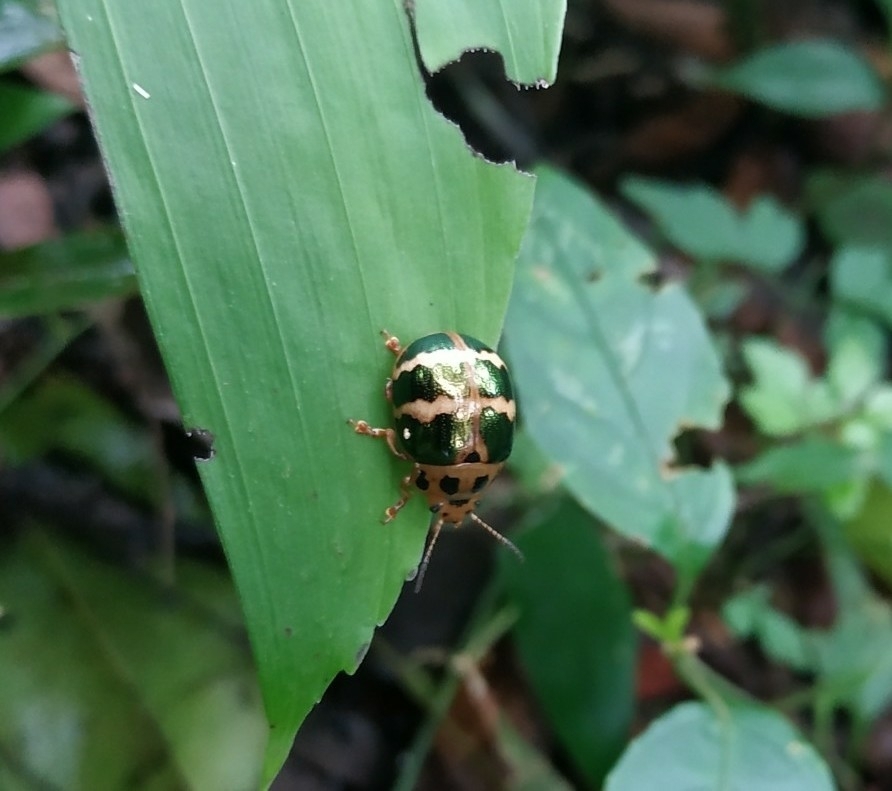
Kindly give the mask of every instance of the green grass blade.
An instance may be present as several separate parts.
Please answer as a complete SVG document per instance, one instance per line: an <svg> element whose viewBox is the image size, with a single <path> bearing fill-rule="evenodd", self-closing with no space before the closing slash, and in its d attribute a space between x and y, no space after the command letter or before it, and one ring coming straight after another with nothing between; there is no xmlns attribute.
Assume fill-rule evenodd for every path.
<svg viewBox="0 0 892 791"><path fill-rule="evenodd" d="M450 326L495 343L510 290L511 267L531 204L533 181L508 166L493 166L470 154L459 132L430 107L419 76L406 11L399 0L341 4L320 0L262 0L249 4L223 4L209 0L156 0L152 3L60 0L60 11L80 66L146 301L187 424L213 432L217 454L200 468L245 611L271 726L268 778L283 760L295 729L336 672L356 666L376 624L386 616L405 577L417 562L428 524L422 504L414 501L392 527L377 523L406 467L393 463L383 445L352 434L347 418L387 422L381 387L391 362L377 334L383 326L407 339Z"/></svg>
<svg viewBox="0 0 892 791"><path fill-rule="evenodd" d="M86 303L108 298L126 296L137 292L136 280L123 236L118 230L106 229L78 233L15 251L0 253L0 316L20 316L47 313L81 307Z"/></svg>
<svg viewBox="0 0 892 791"><path fill-rule="evenodd" d="M53 122L73 111L75 107L67 99L49 92L32 89L9 82L0 81L0 117L4 122L0 129L0 152L3 152L35 135Z"/></svg>

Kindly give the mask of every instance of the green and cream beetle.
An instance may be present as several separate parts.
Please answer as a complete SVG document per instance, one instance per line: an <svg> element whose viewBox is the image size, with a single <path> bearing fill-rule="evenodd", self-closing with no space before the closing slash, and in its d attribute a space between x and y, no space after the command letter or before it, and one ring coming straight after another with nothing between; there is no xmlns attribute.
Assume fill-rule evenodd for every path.
<svg viewBox="0 0 892 791"><path fill-rule="evenodd" d="M385 331L385 344L397 357L391 376L386 382L385 395L392 405L395 428L373 428L364 420L350 421L357 433L385 439L392 453L414 463L413 471L401 481L400 500L385 510L384 523L393 520L409 499L413 485L425 495L432 513L431 536L417 577L416 590L420 588L431 555L443 524L458 526L468 517L518 554L517 547L474 514L483 491L501 470L512 449L516 410L511 380L505 363L494 351L475 338L453 332L444 332L427 335L402 348L398 339Z"/></svg>

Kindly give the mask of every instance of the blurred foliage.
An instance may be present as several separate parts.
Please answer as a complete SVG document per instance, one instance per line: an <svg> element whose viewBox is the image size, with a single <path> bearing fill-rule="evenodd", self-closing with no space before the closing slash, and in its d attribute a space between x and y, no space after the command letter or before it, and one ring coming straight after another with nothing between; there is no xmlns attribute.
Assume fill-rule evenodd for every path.
<svg viewBox="0 0 892 791"><path fill-rule="evenodd" d="M859 110L876 110L883 106L885 99L884 87L877 73L867 61L853 50L837 41L816 39L805 41L796 41L765 48L729 66L711 71L710 78L714 84L740 93L776 109L805 117L820 117Z"/></svg>
<svg viewBox="0 0 892 791"><path fill-rule="evenodd" d="M57 49L64 44L62 32L55 19L55 10L52 4L41 0L0 0L0 73L14 69L23 62L45 52Z"/></svg>
<svg viewBox="0 0 892 791"><path fill-rule="evenodd" d="M564 498L530 516L528 528L518 534L515 541L526 557L526 564L504 564L508 598L518 607L518 620L513 630L519 654L527 670L533 691L561 741L590 785L598 788L624 746L632 722L635 640L632 628L630 599L592 518L569 498Z"/></svg>
<svg viewBox="0 0 892 791"><path fill-rule="evenodd" d="M136 279L123 235L118 228L72 233L62 238L21 249L0 253L0 316L27 316L74 309L99 300L134 295L137 291Z"/></svg>
<svg viewBox="0 0 892 791"><path fill-rule="evenodd" d="M116 567L34 527L14 542L6 541L0 559L0 600L4 604L0 629L0 658L4 679L0 692L2 754L0 784L4 788L80 788L101 791L130 787L138 776L147 788L243 790L258 785L266 727L254 671L245 648L235 592L224 573L182 562L176 592L163 589L150 577Z"/></svg>
<svg viewBox="0 0 892 791"><path fill-rule="evenodd" d="M684 186L636 177L627 177L620 186L624 196L639 206L651 216L669 242L703 263L735 262L773 273L784 269L798 256L804 243L804 228L799 218L779 204L772 196L760 196L752 201L745 212L739 212L717 191L704 185Z"/></svg>
<svg viewBox="0 0 892 791"><path fill-rule="evenodd" d="M780 791L830 791L834 786L829 772L812 747L799 736L781 716L769 710L742 707L717 711L702 703L687 703L678 706L652 723L646 731L633 742L608 779L605 791L624 791L635 788L708 789L726 789L730 791L749 791L753 789L776 789Z"/></svg>
<svg viewBox="0 0 892 791"><path fill-rule="evenodd" d="M0 129L0 153L26 140L58 119L71 112L74 108L68 100L54 94L35 90L0 80L0 118L7 120Z"/></svg>

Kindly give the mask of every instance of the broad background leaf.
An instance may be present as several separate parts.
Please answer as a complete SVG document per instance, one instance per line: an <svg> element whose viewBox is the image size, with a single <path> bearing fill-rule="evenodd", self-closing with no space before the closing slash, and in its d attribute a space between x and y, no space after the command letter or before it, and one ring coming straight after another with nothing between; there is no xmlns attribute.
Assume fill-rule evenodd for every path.
<svg viewBox="0 0 892 791"><path fill-rule="evenodd" d="M703 703L685 703L678 706L652 723L644 733L633 741L608 779L604 791L628 791L632 789L660 788L664 791L689 791L693 789L721 789L725 791L752 791L757 788L775 791L833 791L834 785L828 768L812 747L800 737L782 716L768 709L752 708L731 708L723 718Z"/></svg>
<svg viewBox="0 0 892 791"><path fill-rule="evenodd" d="M538 516L527 530L512 536L526 558L525 564L503 564L508 593L520 610L514 632L517 648L535 695L564 746L593 789L599 786L628 740L634 707L635 635L631 619L631 602L627 588L613 567L596 520L568 497Z"/></svg>
<svg viewBox="0 0 892 791"><path fill-rule="evenodd" d="M637 279L654 267L651 255L586 191L552 170L540 171L534 213L524 241L506 327L509 354L520 397L523 419L531 435L548 456L565 468L565 484L582 504L624 534L656 549L677 566L683 585L690 582L727 531L733 504L733 488L727 468L719 464L708 470L666 470L673 457L672 440L682 425L718 426L730 391L701 318L683 289L673 284L654 292Z"/></svg>
<svg viewBox="0 0 892 791"><path fill-rule="evenodd" d="M352 434L345 420L362 417L380 426L389 420L380 387L392 362L377 333L385 327L407 340L435 330L454 327L495 344L510 289L511 267L528 214L534 182L508 166L493 166L471 155L457 129L431 109L417 68L405 8L400 0L340 4L275 0L222 7L208 0L162 0L137 4L90 0L60 0L60 12L80 67L149 311L187 424L213 432L217 454L200 468L250 628L271 730L266 777L270 778L284 758L297 725L337 671L354 667L419 557L428 522L418 500L389 528L377 523L405 469L391 460L384 445ZM531 74L551 73L555 66L517 44L516 54ZM544 0L538 4L549 26L560 25L563 4ZM467 46L480 43L471 26ZM505 7L509 18L524 12Z"/></svg>
<svg viewBox="0 0 892 791"><path fill-rule="evenodd" d="M825 39L815 39L782 43L757 52L736 63L713 72L712 81L719 86L739 92L778 110L806 117L818 117L858 110L877 110L884 105L885 93L878 75L869 63L852 49L837 41Z"/></svg>

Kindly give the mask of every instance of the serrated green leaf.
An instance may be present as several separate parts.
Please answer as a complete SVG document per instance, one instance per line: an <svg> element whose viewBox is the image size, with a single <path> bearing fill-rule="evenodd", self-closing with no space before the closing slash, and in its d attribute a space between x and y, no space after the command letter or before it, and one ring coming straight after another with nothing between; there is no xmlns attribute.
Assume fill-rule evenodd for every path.
<svg viewBox="0 0 892 791"><path fill-rule="evenodd" d="M633 741L608 779L604 791L657 788L667 791L689 791L693 789L721 789L725 791L752 791L757 788L775 791L833 791L834 785L828 768L812 746L805 741L782 716L765 708L733 708L723 718L703 703L683 703L651 724L643 734Z"/></svg>
<svg viewBox="0 0 892 791"><path fill-rule="evenodd" d="M140 787L174 789L210 788L237 791L257 787L262 761L266 727L248 651L234 637L240 629L237 603L229 581L220 572L186 563L179 565L179 587L175 592L87 555L70 544L40 533L31 533L0 552L0 668L4 681L0 688L0 748L14 761L0 760L0 784L4 789L45 787L105 791L129 787L139 778Z"/></svg>
<svg viewBox="0 0 892 791"><path fill-rule="evenodd" d="M878 387L885 369L885 337L872 319L844 310L837 309L832 312L825 331L829 357L825 377L812 376L805 361L799 354L768 339L748 338L742 345L743 356L753 375L753 383L741 389L739 398L742 406L763 433L773 436L789 436L830 421L849 416L869 402L873 389ZM865 443L851 442L857 446Z"/></svg>
<svg viewBox="0 0 892 791"><path fill-rule="evenodd" d="M106 0L60 0L59 8L80 66L150 315L187 425L211 431L217 455L200 468L245 611L271 725L267 780L284 760L297 725L337 671L354 668L421 554L428 518L417 497L387 529L378 523L407 467L394 462L384 445L351 433L348 417L386 425L390 415L380 387L393 361L377 335L384 326L407 341L435 330L455 328L495 344L510 289L512 263L528 214L534 182L509 166L493 166L470 153L459 131L431 108L418 72L405 4L399 0L334 4L324 0L268 0L225 7L209 0L155 0L151 3L111 3Z"/></svg>
<svg viewBox="0 0 892 791"><path fill-rule="evenodd" d="M534 214L524 242L507 322L508 348L528 430L545 452L565 469L565 484L582 504L624 534L651 546L675 564L684 583L691 580L726 532L733 503L733 490L727 469L720 464L709 470L666 470L673 455L670 441L681 425L718 426L729 390L700 316L684 291L673 285L653 293L636 278L654 265L650 253L584 190L553 171L543 170L539 175Z"/></svg>
<svg viewBox="0 0 892 791"><path fill-rule="evenodd" d="M456 0L446 3L435 0L417 0L413 3L419 50L426 70L436 72L447 64L458 59L465 51L482 49L499 52L504 60L506 76L516 83L544 87L554 82L566 8L566 0L513 0L508 14L503 0Z"/></svg>
<svg viewBox="0 0 892 791"><path fill-rule="evenodd" d="M826 383L812 376L804 359L796 353L768 339L752 338L746 340L742 347L743 356L754 377L754 384L741 388L740 403L762 432L770 436L785 436L795 434L807 427L827 421L837 415L838 405Z"/></svg>
<svg viewBox="0 0 892 791"><path fill-rule="evenodd" d="M806 193L810 206L816 211L822 231L834 244L892 249L892 183L886 176L875 174L864 175L828 170L823 170L811 175L806 186Z"/></svg>
<svg viewBox="0 0 892 791"><path fill-rule="evenodd" d="M634 707L634 667L635 637L631 621L631 602L626 588L615 571L593 518L568 498L529 529L513 537L527 560L523 565L504 564L508 594L520 609L514 632L516 644L534 693L562 743L592 787L599 787L627 740Z"/></svg>
<svg viewBox="0 0 892 791"><path fill-rule="evenodd" d="M637 177L628 177L620 184L622 193L651 216L671 243L696 258L706 262L727 261L739 262L769 272L779 272L798 255L804 242L804 230L798 218L786 210L772 196L761 196L755 199L744 212L739 212L719 192L705 185L684 185Z"/></svg>
<svg viewBox="0 0 892 791"><path fill-rule="evenodd" d="M728 600L722 608L722 615L727 625L736 636L742 639L757 638L765 651L774 659L802 672L813 672L818 666L818 653L808 632L791 618L773 609L770 605L770 591L764 586L757 586Z"/></svg>
<svg viewBox="0 0 892 791"><path fill-rule="evenodd" d="M884 334L874 321L869 318L844 309L834 309L830 315L824 332L829 354L826 379L842 409L850 409L864 400L868 393L883 377L886 367L886 342Z"/></svg>
<svg viewBox="0 0 892 791"><path fill-rule="evenodd" d="M38 0L0 0L0 73L16 68L21 62L47 51L64 46L64 41L61 30L55 20L53 4Z"/></svg>
<svg viewBox="0 0 892 791"><path fill-rule="evenodd" d="M767 590L760 588L739 595L725 605L724 614L729 627L740 638L756 637L768 655L801 671L814 673L818 677L819 691L837 705L846 706L857 719L868 723L881 713L892 699L892 610L885 601L870 590L838 524L833 524L834 535L828 549L828 557L839 606L836 622L830 629L806 629L770 605Z"/></svg>
<svg viewBox="0 0 892 791"><path fill-rule="evenodd" d="M814 39L777 44L755 53L734 64L714 71L711 78L714 84L733 90L776 109L796 115L812 118L859 110L875 110L881 108L886 98L882 84L876 72L866 60L852 49L837 41L826 39Z"/></svg>
<svg viewBox="0 0 892 791"><path fill-rule="evenodd" d="M5 151L35 135L55 121L73 111L74 107L70 101L58 95L8 82L0 81L0 116L3 120L0 130L0 153Z"/></svg>
<svg viewBox="0 0 892 791"><path fill-rule="evenodd" d="M34 315L78 308L87 303L107 298L128 296L137 292L136 279L123 236L117 229L108 229L77 233L16 251L0 253L0 315L9 316Z"/></svg>
<svg viewBox="0 0 892 791"><path fill-rule="evenodd" d="M864 310L882 320L888 325L892 325L892 249L855 247L847 246L838 250L831 261L830 278L833 298L840 304Z"/></svg>

